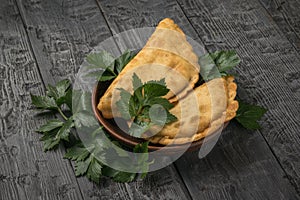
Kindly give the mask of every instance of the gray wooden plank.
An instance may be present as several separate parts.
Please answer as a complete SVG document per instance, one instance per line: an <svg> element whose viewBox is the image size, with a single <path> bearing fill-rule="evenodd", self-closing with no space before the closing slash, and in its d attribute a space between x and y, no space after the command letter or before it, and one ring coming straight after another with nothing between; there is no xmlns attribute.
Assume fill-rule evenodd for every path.
<svg viewBox="0 0 300 200"><path fill-rule="evenodd" d="M299 155L300 151L299 139L300 115L299 93L293 87L295 84L299 89L298 77L300 60L298 54L288 40L281 33L281 31L258 1L234 0L226 2L219 0L206 1L202 0L196 1L191 0L185 1L179 0L180 4L183 10L195 28L198 34L210 51L221 48L226 49L236 49L242 60L242 64L234 72L240 75L237 78L239 89L238 93L240 97L245 99L249 102L262 105L269 110L262 121L262 128L260 132L268 143L286 174L289 180L300 195L300 160L294 155Z"/></svg>
<svg viewBox="0 0 300 200"><path fill-rule="evenodd" d="M176 2L168 0L166 1L139 1L133 0L121 1L113 0L115 1L102 0L98 0L99 4L104 13L113 34L115 35L121 32L137 28L155 27L159 21L167 17L172 19L178 23L185 32L187 36L201 44L202 42L197 35L186 19L183 12L181 11L180 7L176 6ZM130 46L130 43L125 45Z"/></svg>
<svg viewBox="0 0 300 200"><path fill-rule="evenodd" d="M222 136L211 153L203 159L199 160L198 156L198 152L188 153L177 161L176 165L189 189L193 199L281 199L297 199L299 197L294 189L290 184L283 171L278 165L277 161L273 156L261 135L257 134L248 133L241 127L232 122L223 132Z"/></svg>
<svg viewBox="0 0 300 200"><path fill-rule="evenodd" d="M82 199L72 168L66 160L62 159L63 151L59 149L51 154L47 154L43 153L42 144L39 140L39 136L34 130L40 125L45 123L46 118L37 118L34 116L36 112L31 104L30 93L41 94L45 92L42 80L33 55L17 6L13 0L2 1L0 5L0 109L0 188L0 199L6 200L29 199Z"/></svg>
<svg viewBox="0 0 300 200"><path fill-rule="evenodd" d="M57 0L49 2L43 1L17 0L18 4L26 26L39 66L44 80L48 83L54 83L58 80L69 78L73 80L86 54L90 52L92 48L111 35L105 23L104 19L102 18L96 3L92 0L88 1L63 1Z"/></svg>
<svg viewBox="0 0 300 200"><path fill-rule="evenodd" d="M201 161L193 154L188 154L178 161L176 165L193 197L198 200L201 196L204 199L241 199L245 198L252 199L267 199L273 197L290 199L296 196L295 191L287 179L283 178L285 174L276 160L263 138L260 134L246 135L247 132L239 127L231 126L225 132L223 137L232 138L222 142L220 141L216 150L207 158L213 164L207 164L206 160ZM209 19L200 19L193 21L191 25L179 6L173 1L150 1L152 2L131 0L125 1L103 0L99 1L105 17L114 34L117 34L128 29L152 26L156 25L158 21L165 17L173 18L186 33L199 41L198 37L193 29L194 24L198 35L200 31L206 34L201 39L210 50L229 48L238 49L242 44L234 41L236 35L231 37L231 46L227 46L222 40L229 40L227 37L216 33L215 29L217 29L219 24L212 24L217 27L206 26L201 24L209 22ZM197 16L201 16L210 13L211 8L191 8L192 6L188 8ZM240 92L240 96L253 102L253 96L241 95L247 92L241 88ZM241 87L245 86L253 77L245 77L245 73L238 72L243 76L239 79L247 80ZM217 168L213 166L219 163L224 164L225 169L221 171ZM245 65L249 65L249 61L242 57ZM296 102L297 97L294 95L290 102ZM212 5L219 7L223 6L219 2ZM253 26L249 22L248 30ZM230 149L227 143L232 143ZM251 148L242 148L249 147L250 142L252 144ZM250 190L255 187L258 191ZM231 11L236 12L233 6ZM250 175L254 172L256 172L255 176ZM221 17L220 20L227 21ZM206 173L212 174L210 177ZM204 186L209 183L209 187ZM224 153L228 155L223 157ZM213 174L219 174L215 177ZM265 187L266 184L271 187ZM280 46L276 48L284 48ZM249 54L245 53L246 57ZM216 37L214 41L211 40Z"/></svg>
<svg viewBox="0 0 300 200"><path fill-rule="evenodd" d="M52 83L60 79L69 77L73 79L78 69L86 54L88 53L102 41L111 35L109 31L95 1L90 0L70 1L66 2L60 1L47 1L35 2L27 0L21 1L18 2L36 58L45 83ZM177 173L175 168L171 166L159 172L150 173L144 182L139 181L127 184L115 183L108 179L103 179L100 186L91 183L84 177L77 179L84 199L164 199L168 198L179 199L189 199L189 195L185 189L180 178Z"/></svg>
<svg viewBox="0 0 300 200"><path fill-rule="evenodd" d="M87 190L83 187L83 193L87 195L89 199L129 199L133 200L140 199L145 199L149 200L156 199L160 200L171 199L181 199L183 200L190 199L190 197L186 190L182 189L182 181L178 175L174 166L170 166L154 172L149 173L145 179L136 181L130 183L118 184L109 179L103 179L100 184L101 191L97 185Z"/></svg>
<svg viewBox="0 0 300 200"><path fill-rule="evenodd" d="M300 6L300 2L296 0L287 0L283 1L273 0L259 0L271 16L280 29L294 47L297 51L299 56L300 48L300 11L299 13ZM289 73L285 74L285 78L288 83L293 91L299 95L300 95L300 75L299 71L297 72L292 71Z"/></svg>
<svg viewBox="0 0 300 200"><path fill-rule="evenodd" d="M281 30L296 49L299 53L300 51L300 2L297 0L260 0L260 1L268 12L272 17L273 21L274 20Z"/></svg>

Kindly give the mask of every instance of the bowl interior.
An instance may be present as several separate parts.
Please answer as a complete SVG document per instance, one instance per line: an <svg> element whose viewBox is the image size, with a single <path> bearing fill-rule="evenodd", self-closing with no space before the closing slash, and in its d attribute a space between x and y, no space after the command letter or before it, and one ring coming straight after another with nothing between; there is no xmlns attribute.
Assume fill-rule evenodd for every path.
<svg viewBox="0 0 300 200"><path fill-rule="evenodd" d="M127 146L132 147L142 142L145 142L146 140L139 138L133 137L129 135L119 128L114 119L105 119L97 108L98 102L101 97L105 92L111 82L106 81L108 82L98 82L95 86L92 95L92 105L94 113L99 122L101 123L111 136L118 140ZM170 145L166 146L158 144L154 144L150 142L148 146L148 150L151 151L162 150L160 149L164 148L164 151L169 151L173 153L178 151L182 151L183 149L187 149L187 151L193 151L199 149L203 143L203 139L201 139L190 144ZM212 134L209 136L205 138L209 140L210 140L217 136L219 134ZM118 123L125 123L123 124L125 125L121 127L126 127L127 125L125 120L122 121L122 119L118 119ZM224 124L224 127L228 126L228 122Z"/></svg>

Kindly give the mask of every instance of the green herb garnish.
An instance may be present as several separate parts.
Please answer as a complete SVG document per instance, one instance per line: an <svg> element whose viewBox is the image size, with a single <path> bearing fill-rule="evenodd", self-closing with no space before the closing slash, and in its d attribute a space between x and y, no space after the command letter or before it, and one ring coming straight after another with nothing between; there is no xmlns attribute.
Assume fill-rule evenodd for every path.
<svg viewBox="0 0 300 200"><path fill-rule="evenodd" d="M107 166L106 165L103 169L103 174L104 174L109 177L113 178L114 181L119 182L128 182L133 181L136 177L137 179L137 174L128 172L124 172L113 169ZM148 162L148 143L150 142L145 142L135 146L135 147L133 150L133 152L138 153L142 153L144 154L137 155L136 158L138 160L138 164L143 167L140 168L141 171L148 171L149 167L150 164L154 162ZM142 173L140 177L143 178L148 174L146 173Z"/></svg>
<svg viewBox="0 0 300 200"><path fill-rule="evenodd" d="M235 118L241 125L247 129L252 130L260 129L261 128L258 122L256 121L260 120L267 110L264 108L256 105L252 105L245 103L240 100L239 101L239 107Z"/></svg>
<svg viewBox="0 0 300 200"><path fill-rule="evenodd" d="M64 157L75 162L75 175L78 176L86 175L92 181L99 183L101 176L106 176L111 177L114 181L123 182L127 182L132 181L139 176L137 173L131 173L119 171L111 168L103 164L106 158L106 153L108 152L118 155L122 158L130 157L125 151L122 151L104 142L105 140L100 138L104 130L98 123L93 116L91 105L91 94L74 90L72 90L69 80L62 80L54 86L48 84L45 96L41 96L31 95L32 104L42 111L49 110L51 114L56 114L61 117L49 120L36 131L44 135L40 138L44 143L44 151L52 150L57 148L60 143L68 150ZM102 52L98 54L91 54L86 58L90 65L89 68L100 69L105 69L104 78L100 78L101 81L115 78L124 67L133 57L132 52L126 52L116 59L114 59L106 52ZM152 164L148 162L148 154L138 154L136 158L139 168L136 170L143 172ZM76 134L75 124L77 128L89 128L93 131L90 135L89 141L82 142ZM148 141L137 145L132 152L137 152L144 153L148 152ZM112 143L122 147L118 142L112 140ZM145 178L145 172L140 176Z"/></svg>
<svg viewBox="0 0 300 200"><path fill-rule="evenodd" d="M240 63L240 60L238 56L234 50L224 51L223 49L222 51L218 51L211 53L206 54L200 57L199 58L199 63L201 68L200 72L201 78L202 76L202 81L207 81L211 80L215 78L219 78L222 76L226 76L228 75L228 71L232 69Z"/></svg>
<svg viewBox="0 0 300 200"><path fill-rule="evenodd" d="M114 79L136 54L131 51L126 50L120 57L119 57L115 59L112 57L112 55L107 52L103 51L99 53L95 53L89 54L87 57L87 61L89 65L88 68L94 70L86 75L86 76L93 77L97 77L98 81L106 81Z"/></svg>
<svg viewBox="0 0 300 200"><path fill-rule="evenodd" d="M65 104L71 107L72 101L68 97L69 93L71 93L70 83L67 79L59 82L54 86L48 84L47 89L46 96L39 96L31 95L32 104L41 110L49 110L60 113L65 121L62 121L58 119L51 120L39 128L37 131L43 134L43 136L41 139L44 143L44 150L47 151L56 148L62 140L69 141L69 135L71 129L74 125L72 117L68 118L62 111L62 105Z"/></svg>
<svg viewBox="0 0 300 200"><path fill-rule="evenodd" d="M143 84L140 78L134 73L132 81L134 92L135 93L131 94L127 91L119 87L120 93L120 100L116 103L117 107L123 118L132 122L132 123L129 129L129 134L135 137L141 137L150 127L154 125L158 125L162 126L169 123L177 120L176 116L172 115L169 111L173 106L168 100L162 97L169 92L164 79L157 81L149 81Z"/></svg>

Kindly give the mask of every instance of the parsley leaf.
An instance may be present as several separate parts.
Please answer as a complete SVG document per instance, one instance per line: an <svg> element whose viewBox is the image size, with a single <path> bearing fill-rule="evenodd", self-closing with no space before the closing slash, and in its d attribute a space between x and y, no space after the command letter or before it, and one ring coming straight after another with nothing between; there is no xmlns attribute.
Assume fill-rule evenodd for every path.
<svg viewBox="0 0 300 200"><path fill-rule="evenodd" d="M55 138L57 140L62 140L69 141L69 134L71 130L72 127L74 127L74 125L73 119L74 118L70 117L59 130L56 135Z"/></svg>
<svg viewBox="0 0 300 200"><path fill-rule="evenodd" d="M144 95L146 99L149 98L149 99L154 97L158 97L166 95L169 91L169 90L166 86L165 80L164 78L157 82L155 81L150 81L143 85L144 91Z"/></svg>
<svg viewBox="0 0 300 200"><path fill-rule="evenodd" d="M120 112L121 112L122 117L127 120L129 120L131 117L129 113L129 109L128 105L131 97L131 94L122 88L119 88L120 92L120 100L116 102L117 107L118 107Z"/></svg>
<svg viewBox="0 0 300 200"><path fill-rule="evenodd" d="M92 157L91 156L91 160L87 171L87 177L91 180L99 184L101 175L102 175L102 164L96 159L98 158Z"/></svg>
<svg viewBox="0 0 300 200"><path fill-rule="evenodd" d="M103 164L97 159L104 159L102 155L98 155L104 152L103 151L102 147L98 147L93 144L85 144L85 147L81 141L77 142L78 143L68 149L67 152L64 157L75 161L75 175L78 176L85 175L91 180L97 183L99 183L102 172L101 173L102 166Z"/></svg>
<svg viewBox="0 0 300 200"><path fill-rule="evenodd" d="M199 81L202 82L203 80L206 81L212 80L212 79L221 77L218 69L215 64L214 60L211 58L210 54L206 54L200 57L199 58L199 64L201 68L200 73L201 77Z"/></svg>
<svg viewBox="0 0 300 200"><path fill-rule="evenodd" d="M43 135L41 139L44 143L44 151L47 151L56 148L58 145L62 140L67 141L69 141L69 136L71 129L74 125L73 120L74 119L70 118L64 123L59 123L58 120L52 120L46 124L44 125L39 129L38 130L39 132L43 132Z"/></svg>
<svg viewBox="0 0 300 200"><path fill-rule="evenodd" d="M58 108L58 107L54 99L54 98L47 96L39 96L31 95L31 100L33 105L37 107L36 108L43 110L57 110Z"/></svg>
<svg viewBox="0 0 300 200"><path fill-rule="evenodd" d="M114 181L119 182L130 182L134 180L136 176L136 173L125 172L121 171L117 171L117 173L112 177Z"/></svg>
<svg viewBox="0 0 300 200"><path fill-rule="evenodd" d="M260 120L267 110L265 108L258 106L245 103L240 100L239 101L239 107L235 118L241 125L247 129L252 130L260 129L261 128L257 121Z"/></svg>
<svg viewBox="0 0 300 200"><path fill-rule="evenodd" d="M72 100L73 96L73 90L70 88L69 88L66 93L64 99L65 104L69 107L70 110L72 110L72 104L73 98Z"/></svg>
<svg viewBox="0 0 300 200"><path fill-rule="evenodd" d="M48 132L54 130L54 129L62 127L64 123L61 121L57 119L52 119L54 120L49 120L46 124L42 125L37 131L38 132Z"/></svg>
<svg viewBox="0 0 300 200"><path fill-rule="evenodd" d="M119 57L115 59L107 52L105 51L101 51L103 52L89 54L87 57L87 62L88 62L90 66L86 67L89 69L93 69L93 71L85 75L88 77L96 77L100 81L108 81L113 79L117 77L117 76L122 70L132 59L135 55L134 53L130 51L126 51ZM99 70L100 68L100 71L96 71L94 70Z"/></svg>
<svg viewBox="0 0 300 200"><path fill-rule="evenodd" d="M128 51L128 50L124 52L121 56L116 59L115 60L114 64L114 68L118 75L126 65L133 59L136 54L131 51Z"/></svg>
<svg viewBox="0 0 300 200"><path fill-rule="evenodd" d="M94 116L92 115L94 114L87 111L82 111L74 114L73 114L75 126L78 128L85 127L98 127L99 125Z"/></svg>
<svg viewBox="0 0 300 200"><path fill-rule="evenodd" d="M108 67L112 72L113 70L113 69L111 65L114 61L115 60L112 56L112 55L105 51L103 51L99 53L93 53L88 55L86 59L89 64L89 66L88 68L94 69L98 69L100 68L105 70Z"/></svg>
<svg viewBox="0 0 300 200"><path fill-rule="evenodd" d="M165 95L170 91L167 87L164 79L157 81L149 81L143 84L140 78L134 73L132 79L132 83L134 91L132 95L127 91L121 88L117 88L121 91L120 94L120 100L116 102L117 107L123 118L127 120L131 120L131 125L129 129L129 134L135 137L141 137L153 124L162 125L162 126L166 124L177 120L177 118L168 111L174 106L166 99L161 97ZM152 115L150 116L149 110L152 110Z"/></svg>
<svg viewBox="0 0 300 200"><path fill-rule="evenodd" d="M43 147L45 152L52 149L56 148L60 142L60 139L58 138L56 138L57 132L58 134L59 129L55 129L48 132L45 132L40 140L43 141L44 145Z"/></svg>
<svg viewBox="0 0 300 200"><path fill-rule="evenodd" d="M152 162L148 162L148 152L148 146L149 142L143 142L145 143L138 144L134 147L133 152L138 153L144 153L142 154L136 154L136 158L138 162L138 166L141 172L144 172L141 174L141 178L145 178L146 175L149 168L149 165L153 163L153 160ZM115 181L118 182L130 182L136 179L137 178L137 174L135 173L125 172L114 169L107 166L104 166L102 171L103 175L110 177Z"/></svg>
<svg viewBox="0 0 300 200"><path fill-rule="evenodd" d="M132 82L133 86L133 90L136 91L140 88L141 88L143 84L142 83L141 79L134 73L133 76L133 81Z"/></svg>
<svg viewBox="0 0 300 200"><path fill-rule="evenodd" d="M77 144L68 149L66 155L65 153L64 158L67 158L74 161L82 161L86 159L90 154L90 150L84 146L83 145L81 142Z"/></svg>
<svg viewBox="0 0 300 200"><path fill-rule="evenodd" d="M240 60L238 56L234 50L230 50L228 51L217 51L212 53L206 54L200 57L199 58L199 63L201 67L200 74L203 80L206 81L221 77L221 76L225 76L227 75L227 71L232 69L240 63Z"/></svg>
<svg viewBox="0 0 300 200"><path fill-rule="evenodd" d="M116 182L120 182L122 183L126 182L130 182L134 180L136 176L136 173L125 172L116 170L107 166L104 166L103 170L102 171L103 175L110 177Z"/></svg>
<svg viewBox="0 0 300 200"><path fill-rule="evenodd" d="M240 60L236 53L236 51L232 50L228 50L230 51L218 51L211 53L210 54L210 55L216 64L220 72L225 72L231 69L236 66L240 63Z"/></svg>
<svg viewBox="0 0 300 200"><path fill-rule="evenodd" d="M69 90L70 86L70 81L66 79L67 80L62 80L58 82L55 86L49 85L47 87L47 94L49 97L53 97L58 106L59 106L66 102L66 95Z"/></svg>
<svg viewBox="0 0 300 200"><path fill-rule="evenodd" d="M83 161L79 161L75 162L75 175L78 176L82 176L82 175L86 174L87 171L89 167L91 161L91 157L87 158L89 159Z"/></svg>
<svg viewBox="0 0 300 200"><path fill-rule="evenodd" d="M113 79L118 75L114 72L114 59L108 52L104 51L103 51L99 53L93 53L88 55L86 59L89 65L87 68L89 69L93 69L94 70L86 75L88 77L99 77L100 82L101 81L105 81ZM102 71L94 71L100 69Z"/></svg>
<svg viewBox="0 0 300 200"><path fill-rule="evenodd" d="M72 99L72 107L73 107L72 111L73 115L82 111L87 110L92 110L91 101L91 94L88 92L82 92L78 90L73 90Z"/></svg>

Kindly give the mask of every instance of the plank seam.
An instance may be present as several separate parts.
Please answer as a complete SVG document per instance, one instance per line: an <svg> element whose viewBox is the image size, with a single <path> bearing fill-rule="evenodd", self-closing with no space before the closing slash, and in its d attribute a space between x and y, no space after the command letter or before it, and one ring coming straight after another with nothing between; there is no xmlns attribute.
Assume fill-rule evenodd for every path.
<svg viewBox="0 0 300 200"><path fill-rule="evenodd" d="M100 12L104 19L107 26L108 27L111 34L112 37L114 35L110 26L109 25L108 20L104 13L103 9L99 1L97 0L95 0L96 3ZM119 46L117 45L116 45L118 48L121 53L121 50ZM115 42L115 39L114 40Z"/></svg>
<svg viewBox="0 0 300 200"><path fill-rule="evenodd" d="M39 64L38 64L36 56L34 51L32 45L29 35L29 34L26 28L26 24L23 14L24 16L24 14L20 8L20 6L18 2L18 0L14 0L15 3L19 13L21 20L22 23L25 30L26 37L29 42L28 41L28 45L35 61L39 75L41 79L44 89L46 89L46 85L42 77L43 77L40 70ZM75 180L81 196L81 199L84 199L83 194L80 188L78 181L76 176ZM68 162L70 166L73 173L75 174L75 173L74 169L70 160L68 160ZM63 151L65 152L65 148Z"/></svg>
<svg viewBox="0 0 300 200"><path fill-rule="evenodd" d="M182 182L188 194L190 198L190 199L194 199L191 192L187 186L178 168L175 162L174 164L173 164L176 171L179 175L180 179Z"/></svg>
<svg viewBox="0 0 300 200"><path fill-rule="evenodd" d="M24 28L24 30L26 35L26 39L29 41L28 44L29 47L31 52L32 52L32 55L35 61L35 63L37 67L36 67L38 71L40 78L45 89L46 87L46 85L42 77L43 77L39 66L38 65L37 59L32 46L31 42L26 26L25 19L23 17L22 12L19 6L19 4L17 0L14 0L15 3L18 10L19 15Z"/></svg>

